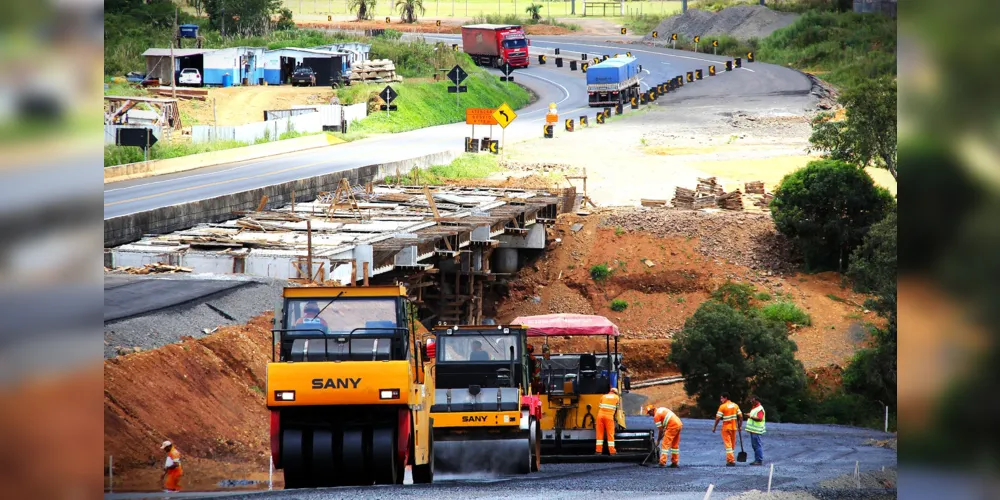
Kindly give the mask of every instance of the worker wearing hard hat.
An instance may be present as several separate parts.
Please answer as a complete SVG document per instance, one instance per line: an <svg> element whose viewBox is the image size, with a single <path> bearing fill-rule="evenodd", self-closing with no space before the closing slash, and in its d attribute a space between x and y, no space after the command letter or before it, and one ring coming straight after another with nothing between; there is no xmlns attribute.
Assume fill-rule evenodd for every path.
<svg viewBox="0 0 1000 500"><path fill-rule="evenodd" d="M659 431L658 439L661 443L660 447L659 464L662 467L667 467L668 455L671 463L669 468L678 468L679 458L679 449L680 435L683 425L679 417L669 409L664 407L655 408L652 404L647 407L647 415L653 416L655 425Z"/></svg>
<svg viewBox="0 0 1000 500"><path fill-rule="evenodd" d="M163 470L163 474L161 477L161 482L164 486L165 491L172 492L180 491L180 480L183 473L181 466L181 457L180 453L170 440L163 442L161 448L166 454L166 459Z"/></svg>
<svg viewBox="0 0 1000 500"><path fill-rule="evenodd" d="M742 413L738 405L729 400L729 393L723 393L720 397L721 404L717 412L713 428L713 433L715 432L721 419L723 423L722 428L722 437L726 452L726 466L736 466L734 452L736 440L736 435L742 426Z"/></svg>
<svg viewBox="0 0 1000 500"><path fill-rule="evenodd" d="M610 455L615 455L616 453L614 438L615 424L615 417L620 405L620 398L617 388L612 387L609 392L603 396L600 402L596 423L596 454L603 454L604 444L606 439Z"/></svg>
<svg viewBox="0 0 1000 500"><path fill-rule="evenodd" d="M766 431L765 412L758 397L752 395L750 399L752 408L747 415L746 427L751 438L751 444L754 452L755 460L749 465L758 466L763 465L763 451L762 436Z"/></svg>

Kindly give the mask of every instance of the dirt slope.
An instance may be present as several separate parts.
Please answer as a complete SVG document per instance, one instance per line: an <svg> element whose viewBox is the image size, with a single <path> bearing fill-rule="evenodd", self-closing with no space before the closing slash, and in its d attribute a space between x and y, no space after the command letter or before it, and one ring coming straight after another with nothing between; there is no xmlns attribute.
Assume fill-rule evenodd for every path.
<svg viewBox="0 0 1000 500"><path fill-rule="evenodd" d="M159 445L165 439L173 440L185 456L256 465L266 471L268 462L268 417L263 392L265 385L265 364L270 358L271 332L271 314L252 319L247 325L220 328L219 332L206 338L168 345L158 349L106 360L104 371L104 402L105 454L115 455L116 474L129 469L154 466L161 460Z"/></svg>
<svg viewBox="0 0 1000 500"><path fill-rule="evenodd" d="M563 215L550 230L550 249L532 265L524 269L510 285L508 296L497 305L497 319L504 323L518 316L557 313L600 314L612 319L622 330L622 351L635 379L676 373L666 362L671 336L682 329L684 322L717 286L729 279L749 282L770 296L766 302L779 299L794 302L812 316L812 326L795 328L790 337L798 343L798 356L807 369L845 363L865 339L864 322L876 320L860 306L865 298L841 286L840 276L834 273L807 275L792 272L777 257L789 250L764 214L758 222L747 222L750 214L728 213L711 214L677 210L659 210L631 220L644 220L645 230L615 226L617 209L598 212L591 216ZM591 278L589 269L596 264L605 264L613 271L610 277L599 284ZM603 350L603 345L573 341L572 348ZM611 302L616 299L625 300L628 308L619 312L611 310ZM569 347L569 341L553 341L556 346ZM602 224L601 219L610 220L611 227Z"/></svg>

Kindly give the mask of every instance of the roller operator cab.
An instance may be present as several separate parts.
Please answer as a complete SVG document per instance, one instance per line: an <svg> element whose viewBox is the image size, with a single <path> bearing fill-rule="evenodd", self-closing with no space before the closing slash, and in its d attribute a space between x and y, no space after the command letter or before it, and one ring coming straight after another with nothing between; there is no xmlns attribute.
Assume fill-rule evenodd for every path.
<svg viewBox="0 0 1000 500"><path fill-rule="evenodd" d="M512 67L521 68L529 67L529 51L530 41L520 25L487 24L462 26L462 37L463 49L473 60L477 65L484 66L500 67L507 61Z"/></svg>
<svg viewBox="0 0 1000 500"><path fill-rule="evenodd" d="M618 351L619 328L602 316L564 314L518 317L513 322L527 327L529 340L542 354L540 373L542 390L539 396L542 407L541 431L542 460L547 462L590 457L598 458L595 453L597 416L601 398L615 386L622 396L622 407L615 415L615 427L616 459L641 461L650 454L654 446L654 431L650 429L626 428L624 401L630 388L629 379L622 375L622 358ZM605 352L552 353L548 343L549 337L565 338L586 337L604 337ZM602 455L609 455L609 448L605 447Z"/></svg>
<svg viewBox="0 0 1000 500"><path fill-rule="evenodd" d="M541 411L540 399L530 389L531 361L528 355L526 329L519 326L443 326L435 328L435 403L431 410L434 423L435 463L439 471L463 473L480 472L525 474L538 470L540 461L539 423Z"/></svg>
<svg viewBox="0 0 1000 500"><path fill-rule="evenodd" d="M598 64L589 67L586 74L589 107L595 107L625 105L630 103L631 98L640 96L639 66L635 57L620 56L603 61Z"/></svg>
<svg viewBox="0 0 1000 500"><path fill-rule="evenodd" d="M406 465L411 465L414 483L432 483L434 474L432 422L429 417L434 394L430 366L423 363L411 320L415 313L403 286L375 286L367 287L308 287L286 288L275 313L275 356L267 366L267 405L271 413L270 434L272 455L276 468L284 470L285 488L383 484L402 484Z"/></svg>

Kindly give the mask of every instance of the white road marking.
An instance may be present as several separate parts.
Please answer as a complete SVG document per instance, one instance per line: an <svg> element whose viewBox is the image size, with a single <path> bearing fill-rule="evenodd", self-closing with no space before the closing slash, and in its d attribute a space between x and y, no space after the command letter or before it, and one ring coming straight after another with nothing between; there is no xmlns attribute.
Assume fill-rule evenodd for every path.
<svg viewBox="0 0 1000 500"><path fill-rule="evenodd" d="M739 69L743 69L747 71L754 72L753 70L743 67L742 67Z"/></svg>

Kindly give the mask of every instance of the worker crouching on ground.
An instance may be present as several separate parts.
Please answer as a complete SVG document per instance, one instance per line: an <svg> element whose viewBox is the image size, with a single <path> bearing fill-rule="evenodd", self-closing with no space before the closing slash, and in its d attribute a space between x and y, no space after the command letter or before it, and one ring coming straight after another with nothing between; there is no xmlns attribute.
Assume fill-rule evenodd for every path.
<svg viewBox="0 0 1000 500"><path fill-rule="evenodd" d="M670 459L670 468L679 468L679 449L680 435L683 425L679 417L666 407L655 408L651 405L647 407L647 415L653 416L655 425L659 431L658 439L660 443L659 465L663 467L667 466L668 455Z"/></svg>
<svg viewBox="0 0 1000 500"><path fill-rule="evenodd" d="M713 434L716 430L721 419L723 423L722 428L722 437L726 452L726 466L736 466L734 452L737 432L741 430L742 426L742 413L737 405L729 400L729 393L723 393L720 398L721 404L717 412L713 427Z"/></svg>
<svg viewBox="0 0 1000 500"><path fill-rule="evenodd" d="M618 393L618 389L614 387L610 389L609 393L603 396L600 402L596 424L596 454L602 454L606 437L609 453L612 457L616 452L614 439L615 423L615 415L620 405L620 398Z"/></svg>
<svg viewBox="0 0 1000 500"><path fill-rule="evenodd" d="M181 466L181 457L180 453L169 440L162 443L161 449L166 453L166 459L163 470L163 474L161 477L161 482L164 486L165 491L172 492L180 491L180 480L183 474Z"/></svg>
<svg viewBox="0 0 1000 500"><path fill-rule="evenodd" d="M765 412L760 401L756 396L752 396L750 400L752 408L747 415L746 429L750 435L751 443L754 453L754 461L750 465L761 466L764 458L763 452L762 435L766 432L765 423Z"/></svg>

